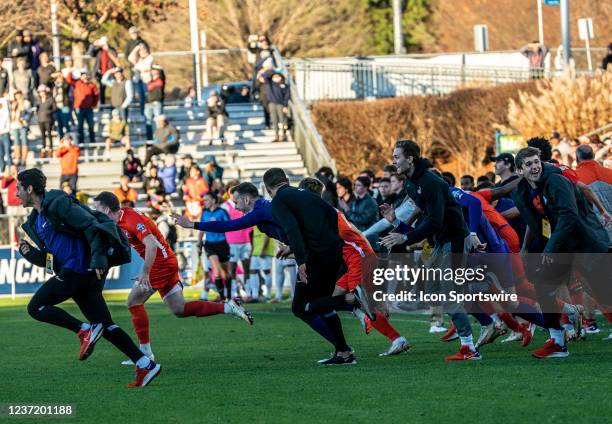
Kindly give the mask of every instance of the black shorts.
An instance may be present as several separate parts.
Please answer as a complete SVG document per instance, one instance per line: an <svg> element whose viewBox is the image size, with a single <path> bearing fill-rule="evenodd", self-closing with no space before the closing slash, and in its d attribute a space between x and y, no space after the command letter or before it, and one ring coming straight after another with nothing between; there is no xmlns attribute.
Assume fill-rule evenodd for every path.
<svg viewBox="0 0 612 424"><path fill-rule="evenodd" d="M229 245L225 240L220 242L205 242L204 247L207 257L214 256L214 255L218 256L220 262L223 263L228 262L230 257L230 252Z"/></svg>

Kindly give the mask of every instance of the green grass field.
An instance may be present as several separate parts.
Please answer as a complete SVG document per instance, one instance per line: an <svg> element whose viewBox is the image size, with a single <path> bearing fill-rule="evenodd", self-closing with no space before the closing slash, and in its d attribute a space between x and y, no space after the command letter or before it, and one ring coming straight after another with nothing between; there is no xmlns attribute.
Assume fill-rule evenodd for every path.
<svg viewBox="0 0 612 424"><path fill-rule="evenodd" d="M405 423L519 422L554 423L599 423L612 421L612 397L610 388L612 373L612 343L601 341L602 335L570 345L571 356L564 360L535 360L519 344L503 345L499 341L482 349L483 362L445 364L442 358L458 349L455 343L443 344L427 333L428 325L423 315L395 315L392 321L414 346L409 352L396 357L377 357L389 344L380 334L363 335L356 319L346 313L342 315L348 341L356 351L359 363L355 366L322 368L315 361L328 355L331 348L292 315L288 306L257 305L251 308L256 319L253 327L228 316L176 319L157 301L149 305L153 349L164 370L151 386L143 389L128 389L124 386L133 379L133 368L121 366L122 355L104 340L100 341L92 357L82 363L76 359L78 348L76 337L62 329L33 321L22 306L0 306L2 361L0 368L0 403L23 404L76 404L76 417L72 419L11 419L0 417L1 422L191 423L320 423L324 422ZM111 308L115 321L133 334L127 308L120 301L111 301ZM545 339L543 332L537 332L533 346L541 345ZM68 303L66 308L80 316L75 306Z"/></svg>

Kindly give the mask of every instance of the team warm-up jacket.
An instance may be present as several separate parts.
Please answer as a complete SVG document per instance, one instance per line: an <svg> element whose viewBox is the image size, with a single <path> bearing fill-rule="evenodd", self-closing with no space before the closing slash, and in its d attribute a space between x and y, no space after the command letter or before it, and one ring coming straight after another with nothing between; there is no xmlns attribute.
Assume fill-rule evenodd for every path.
<svg viewBox="0 0 612 424"><path fill-rule="evenodd" d="M419 158L415 160L415 169L407 184L413 185L407 190L416 205L424 214L414 230L403 222L398 227L398 231L407 235L406 243L409 245L417 243L425 239L432 239L436 245L443 244L457 238L463 238L470 234L466 226L461 208L449 191L449 186L442 178L430 171L431 164L427 159Z"/></svg>
<svg viewBox="0 0 612 424"><path fill-rule="evenodd" d="M112 266L130 262L131 258L131 248L124 234L110 218L101 212L92 210L81 204L73 197L69 196L61 190L51 190L45 193L41 207L45 217L54 230L72 237L85 240L85 245L89 250L91 260L90 269L107 269ZM36 231L36 221L39 213L34 208L22 226L25 232L36 244L25 257L29 262L41 267L45 267L45 252L44 244L39 238ZM56 274L60 269L55 269Z"/></svg>
<svg viewBox="0 0 612 424"><path fill-rule="evenodd" d="M545 217L538 213L531 200L529 184L524 178L512 193L515 204L531 231L537 235L539 240L538 246L529 250L535 252L554 253L571 252L594 253L602 253L608 251L609 242L608 235L587 201L576 185L562 175L562 171L553 165L543 164L540 180L535 184L541 197L541 202ZM542 226L542 218L547 218L550 224L551 230L550 238L546 239L543 235Z"/></svg>
<svg viewBox="0 0 612 424"><path fill-rule="evenodd" d="M342 249L344 243L338 232L338 219L336 210L316 194L285 185L281 187L272 201L272 215L278 222L286 234L298 265L308 262L309 256L320 257L332 256Z"/></svg>

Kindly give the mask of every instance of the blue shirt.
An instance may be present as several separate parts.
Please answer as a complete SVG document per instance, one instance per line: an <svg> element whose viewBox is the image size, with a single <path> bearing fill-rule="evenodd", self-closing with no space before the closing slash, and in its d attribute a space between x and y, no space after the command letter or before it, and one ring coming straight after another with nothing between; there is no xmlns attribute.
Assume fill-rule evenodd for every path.
<svg viewBox="0 0 612 424"><path fill-rule="evenodd" d="M229 216L227 212L223 209L218 207L213 212L209 209L204 209L202 216L202 222L223 222L229 220ZM206 231L206 242L211 242L213 243L226 241L226 237L224 232L218 232Z"/></svg>
<svg viewBox="0 0 612 424"><path fill-rule="evenodd" d="M207 231L222 232L235 231L257 226L260 231L268 236L285 244L288 244L288 239L282 228L272 215L271 208L271 202L265 200L261 198L255 202L253 210L240 218L228 221L206 222L195 223L195 228L201 231Z"/></svg>
<svg viewBox="0 0 612 424"><path fill-rule="evenodd" d="M68 269L76 273L85 274L89 272L90 255L83 241L55 231L41 212L37 217L35 225L36 232L41 241L44 245L45 249L53 255L54 264L58 267Z"/></svg>

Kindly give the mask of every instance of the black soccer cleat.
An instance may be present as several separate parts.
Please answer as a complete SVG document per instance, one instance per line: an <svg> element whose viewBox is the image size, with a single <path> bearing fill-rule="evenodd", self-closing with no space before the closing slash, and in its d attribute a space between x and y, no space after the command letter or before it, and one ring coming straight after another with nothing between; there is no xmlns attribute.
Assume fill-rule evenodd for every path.
<svg viewBox="0 0 612 424"><path fill-rule="evenodd" d="M358 364L355 357L352 353L347 356L343 357L337 354L326 360L320 361L320 365L324 366L341 365L353 365Z"/></svg>

